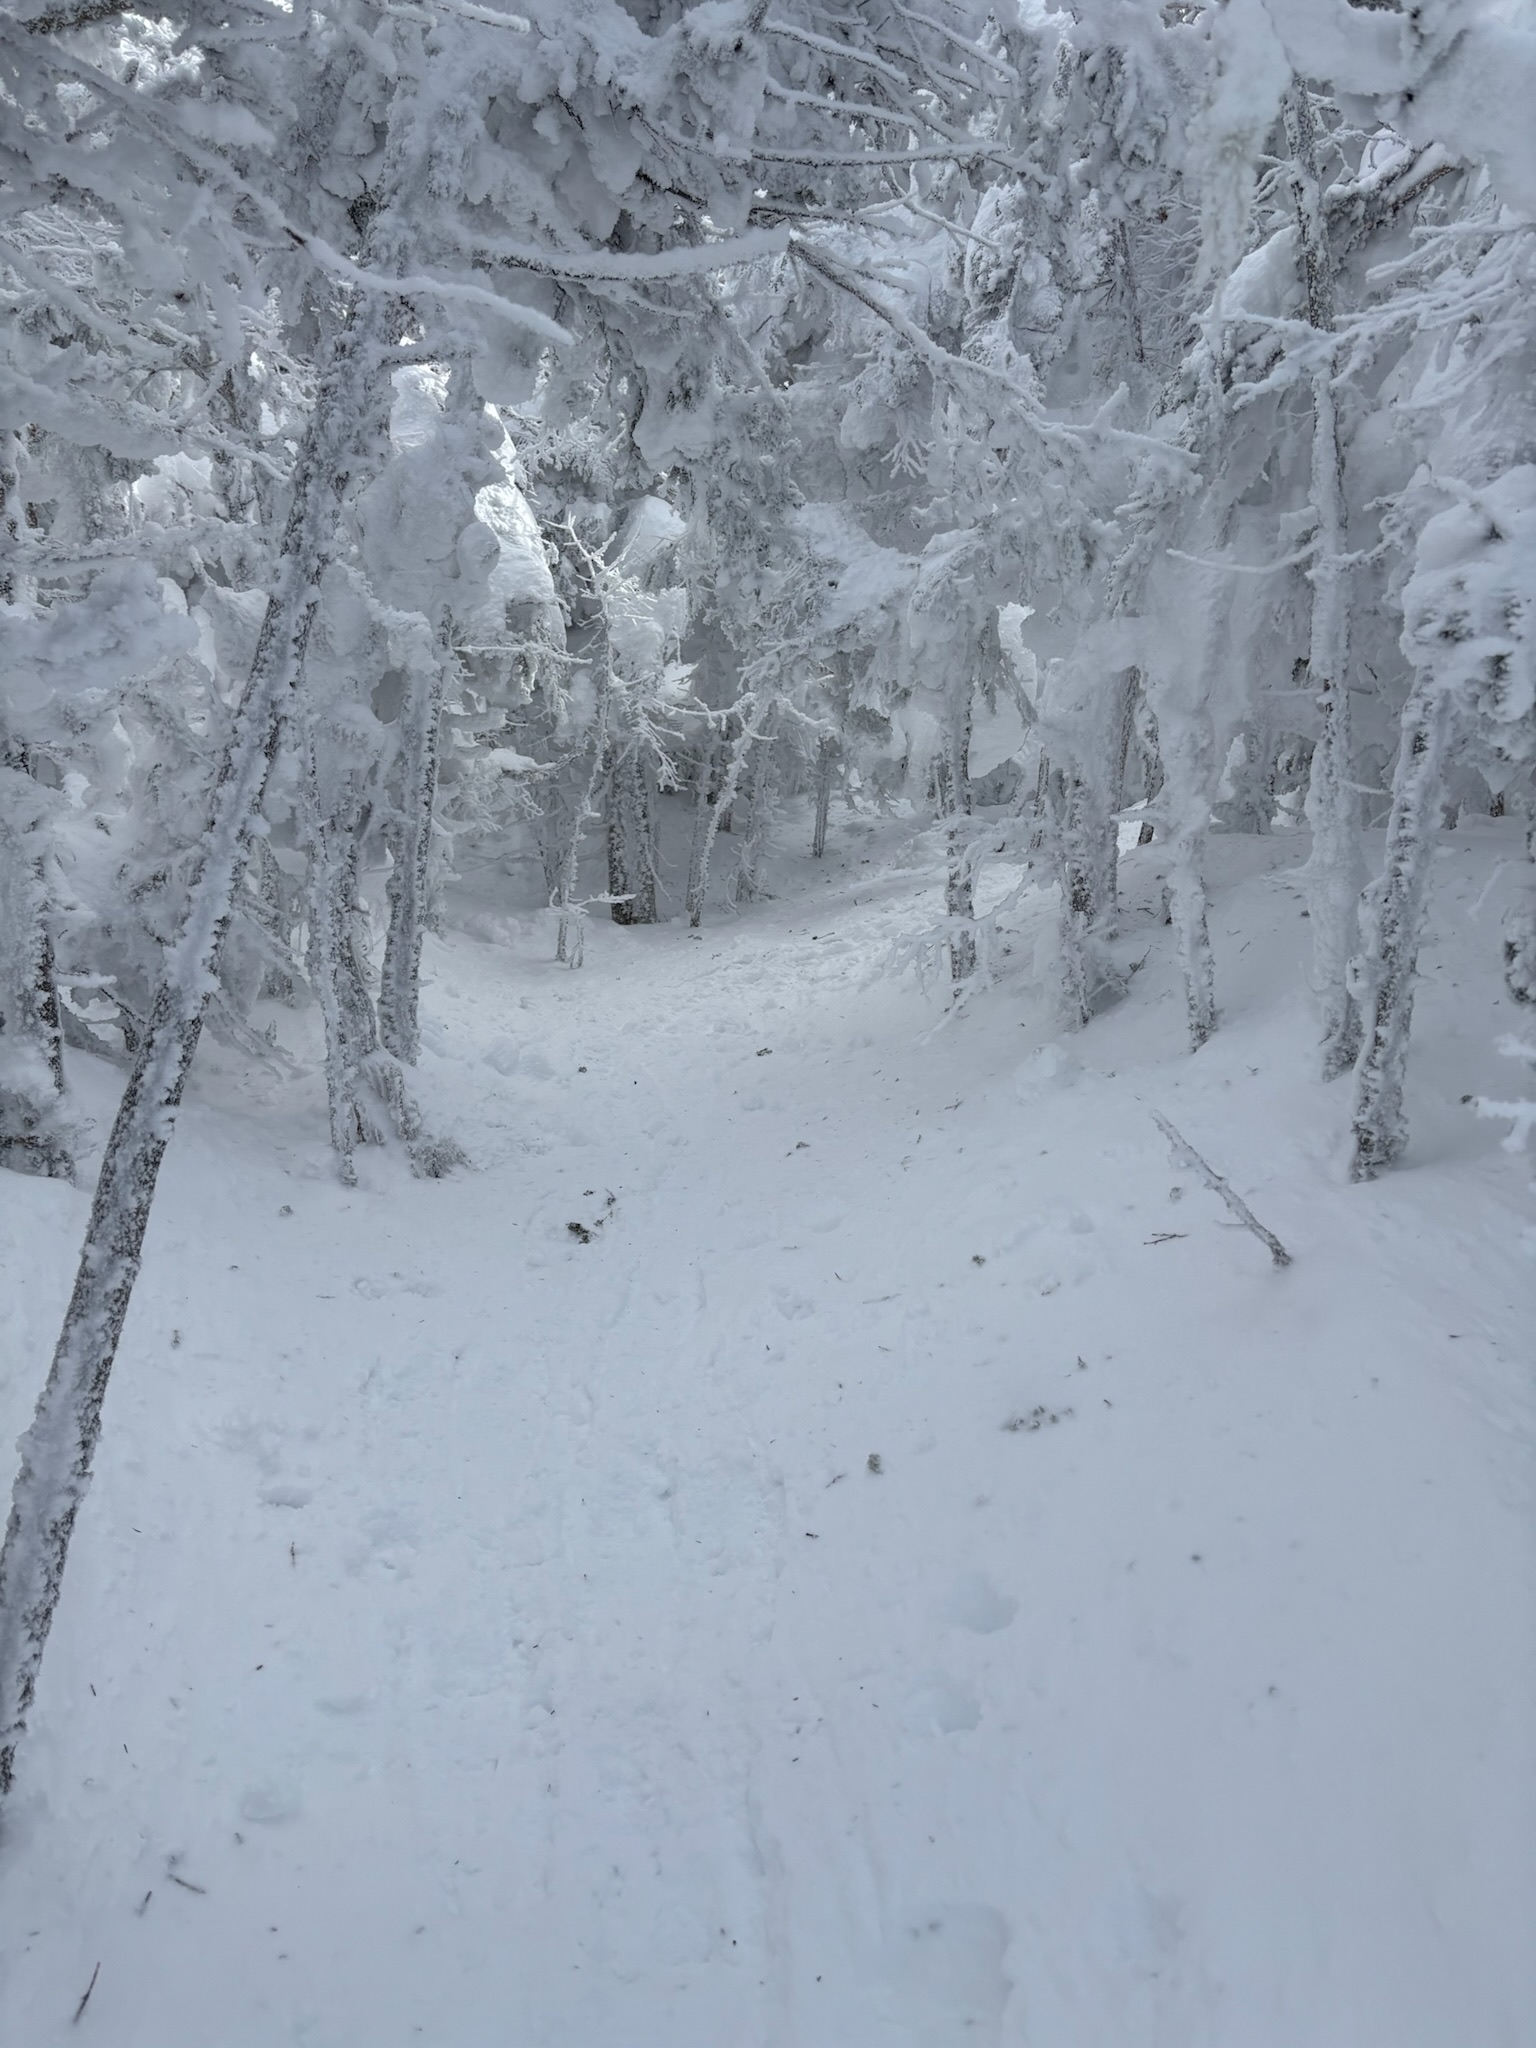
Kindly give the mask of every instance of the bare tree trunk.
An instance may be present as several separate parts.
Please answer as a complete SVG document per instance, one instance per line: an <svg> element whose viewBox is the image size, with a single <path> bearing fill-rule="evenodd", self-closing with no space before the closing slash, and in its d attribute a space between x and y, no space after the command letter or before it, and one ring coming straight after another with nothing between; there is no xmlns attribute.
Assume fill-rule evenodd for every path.
<svg viewBox="0 0 1536 2048"><path fill-rule="evenodd" d="M436 660L412 673L401 709L400 785L386 838L393 861L387 890L390 915L382 970L378 1018L383 1045L396 1059L414 1065L420 1046L418 1013L420 960L430 908L429 865L437 783L440 727L447 674L453 659L447 620L442 620L436 636Z"/></svg>
<svg viewBox="0 0 1536 2048"><path fill-rule="evenodd" d="M1403 1095L1418 952L1431 875L1447 753L1456 727L1450 692L1427 674L1421 676L1404 709L1383 875L1365 895L1364 948L1356 967L1356 982L1366 1031L1354 1081L1352 1179L1370 1180L1400 1156L1408 1140Z"/></svg>
<svg viewBox="0 0 1536 2048"><path fill-rule="evenodd" d="M974 855L966 826L956 820L949 825L945 902L946 916L952 925L949 947L952 980L958 985L975 975L977 964L977 946L975 926Z"/></svg>
<svg viewBox="0 0 1536 2048"><path fill-rule="evenodd" d="M633 924L653 925L659 920L659 882L657 851L659 792L653 764L634 755L631 760L632 815L633 837L631 854L635 888Z"/></svg>
<svg viewBox="0 0 1536 2048"><path fill-rule="evenodd" d="M365 936L366 914L359 897L358 870L361 843L367 824L367 809L354 794L325 813L311 745L304 783L309 842L308 903L308 972L325 1025L325 1067L331 1136L344 1184L357 1183L353 1154L358 1143L383 1143L385 1132L371 1112L366 1090L371 1089L383 1101L401 1138L411 1145L422 1135L420 1118L410 1098L398 1059L381 1045L378 1018L370 990Z"/></svg>
<svg viewBox="0 0 1536 2048"><path fill-rule="evenodd" d="M1116 220L1113 233L1124 293L1127 325L1134 358L1138 364L1146 364L1143 327L1129 229L1125 219Z"/></svg>
<svg viewBox="0 0 1536 2048"><path fill-rule="evenodd" d="M1526 859L1522 894L1506 916L1502 949L1505 982L1513 999L1523 1005L1536 1005L1536 817L1528 817L1526 828Z"/></svg>
<svg viewBox="0 0 1536 2048"><path fill-rule="evenodd" d="M24 748L9 742L0 753L0 991L0 1165L27 1173L62 1179L73 1177L73 1159L61 1109L64 1087L61 1021L46 914L43 858L35 843L38 829L35 795Z"/></svg>
<svg viewBox="0 0 1536 2048"><path fill-rule="evenodd" d="M1349 966L1358 946L1358 905L1365 877L1359 827L1359 799L1354 787L1348 688L1348 615L1347 522L1336 396L1331 361L1320 360L1312 375L1312 494L1317 526L1310 578L1313 591L1309 667L1319 706L1320 728L1305 805L1314 840L1308 870L1314 953L1314 980L1322 1008L1322 1069L1326 1080L1353 1066L1361 1045L1361 1018L1349 985ZM1335 328L1333 267L1323 208L1314 113L1308 89L1297 79L1286 94L1284 115L1310 325L1323 333Z"/></svg>
<svg viewBox="0 0 1536 2048"><path fill-rule="evenodd" d="M1354 788L1347 674L1348 625L1342 481L1331 371L1321 367L1314 377L1313 488L1318 517L1317 553L1311 573L1314 587L1310 669L1317 688L1321 726L1313 754L1305 809L1314 835L1308 873L1314 949L1314 980L1322 1008L1322 1070L1328 1080L1352 1067L1360 1051L1362 1027L1359 1009L1349 986L1349 966L1359 943L1358 905L1365 878L1359 826L1359 798Z"/></svg>
<svg viewBox="0 0 1536 2048"><path fill-rule="evenodd" d="M605 789L608 800L608 894L612 899L613 924L654 924L657 911L657 873L655 869L655 789L646 765L632 744L621 750L611 750Z"/></svg>
<svg viewBox="0 0 1536 2048"><path fill-rule="evenodd" d="M1188 1029L1191 1051L1198 1051L1214 1032L1218 1020L1214 994L1214 964L1208 929L1208 900L1202 871L1206 828L1187 821L1174 827L1169 877L1171 911L1185 983Z"/></svg>
<svg viewBox="0 0 1536 2048"><path fill-rule="evenodd" d="M556 960L575 969L583 962L585 912L577 900L580 843L586 821L595 815L597 798L608 759L613 687L611 652L605 634L596 680L596 718L588 778L571 816L554 901L559 913Z"/></svg>
<svg viewBox="0 0 1536 2048"><path fill-rule="evenodd" d="M339 506L354 459L355 427L375 359L384 306L374 298L334 335L323 366L315 410L300 449L276 582L260 631L249 677L218 772L185 910L106 1146L72 1295L35 1418L19 1444L21 1458L0 1565L0 1798L8 1791L61 1587L72 1528L89 1482L105 1393L135 1282L157 1179L201 1031L278 736L282 712L300 668Z"/></svg>
<svg viewBox="0 0 1536 2048"><path fill-rule="evenodd" d="M713 837L713 815L718 795L717 780L721 742L711 730L697 760L688 876L685 891L685 912L689 926L695 929L702 921L710 849Z"/></svg>
<svg viewBox="0 0 1536 2048"><path fill-rule="evenodd" d="M823 737L819 744L816 763L814 824L811 850L813 858L824 858L831 797L835 780L838 745L834 738L828 735Z"/></svg>
<svg viewBox="0 0 1536 2048"><path fill-rule="evenodd" d="M292 958L293 929L297 921L292 909L293 887L277 862L267 839L258 836L251 845L251 898L255 918L266 938L268 949L257 989L258 996L267 997L292 1005L295 993L294 979L288 964Z"/></svg>
<svg viewBox="0 0 1536 2048"><path fill-rule="evenodd" d="M950 723L946 755L939 772L940 812L951 820L947 833L946 915L952 927L949 948L952 981L961 985L975 974L978 959L975 929L975 856L967 821L971 814L969 752L971 733L971 678L967 672L963 682L963 700Z"/></svg>
<svg viewBox="0 0 1536 2048"><path fill-rule="evenodd" d="M626 926L655 923L657 919L657 880L654 843L655 821L645 769L633 746L611 749L606 784L608 872L612 922Z"/></svg>
<svg viewBox="0 0 1536 2048"><path fill-rule="evenodd" d="M1076 722L1075 744L1045 766L1041 782L1041 801L1060 892L1058 929L1064 1007L1068 1024L1080 1028L1124 992L1125 980L1108 953L1105 941L1113 936L1117 897L1118 819L1134 702L1134 671L1130 671L1096 704L1094 717Z"/></svg>
<svg viewBox="0 0 1536 2048"><path fill-rule="evenodd" d="M1208 929L1208 897L1202 868L1214 782L1214 741L1207 716L1196 706L1165 704L1158 715L1164 778L1158 805L1168 822L1163 836L1170 847L1169 874L1170 909L1185 985L1187 1024L1191 1050L1196 1052L1210 1038L1218 1022L1214 985L1214 964Z"/></svg>
<svg viewBox="0 0 1536 2048"><path fill-rule="evenodd" d="M1141 684L1140 670L1134 667L1125 671L1120 679L1115 716L1114 752L1108 810L1109 859L1108 864L1109 892L1112 901L1118 905L1119 820L1125 805L1126 781L1132 742L1135 731L1137 699Z"/></svg>
<svg viewBox="0 0 1536 2048"><path fill-rule="evenodd" d="M716 833L729 830L730 816L753 735L748 705L739 712L741 730L725 749L724 769L719 766L723 739L712 744L707 775L701 784L690 865L686 909L689 926L696 929L702 921L706 900L712 850Z"/></svg>
<svg viewBox="0 0 1536 2048"><path fill-rule="evenodd" d="M736 873L732 878L732 899L736 904L757 901L762 891L762 865L773 821L776 793L776 745L779 722L777 704L772 702L753 736L747 823Z"/></svg>

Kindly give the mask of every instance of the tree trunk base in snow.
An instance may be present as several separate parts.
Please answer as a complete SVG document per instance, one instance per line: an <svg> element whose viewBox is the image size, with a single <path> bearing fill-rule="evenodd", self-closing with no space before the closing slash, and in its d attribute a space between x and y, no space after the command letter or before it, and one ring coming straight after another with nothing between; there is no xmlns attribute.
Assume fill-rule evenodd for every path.
<svg viewBox="0 0 1536 2048"><path fill-rule="evenodd" d="M0 1167L25 1174L67 1181L74 1179L74 1160L62 1135L51 1129L50 1111L37 1109L17 1095L0 1091Z"/></svg>

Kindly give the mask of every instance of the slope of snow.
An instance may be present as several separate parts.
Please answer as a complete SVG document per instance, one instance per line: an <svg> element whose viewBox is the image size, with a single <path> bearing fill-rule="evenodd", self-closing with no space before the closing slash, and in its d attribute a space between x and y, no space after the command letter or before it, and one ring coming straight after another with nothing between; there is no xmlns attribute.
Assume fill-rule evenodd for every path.
<svg viewBox="0 0 1536 2048"><path fill-rule="evenodd" d="M447 1183L414 1182L394 1155L362 1154L360 1189L335 1184L315 1080L260 1076L209 1046L170 1156L0 1860L0 2039L19 2048L409 2048L1521 2048L1536 2038L1536 1635L1527 1177L1459 1098L1510 1090L1493 1042L1512 1022L1495 979L1505 826L1447 837L1416 1028L1409 1165L1374 1187L1347 1187L1336 1160L1347 1098L1313 1079L1297 839L1218 839L1214 927L1224 1028L1191 1060L1153 847L1129 855L1128 933L1147 958L1120 1010L1061 1042L1030 992L1034 928L1024 921L999 986L940 1031L938 1001L879 971L892 943L932 913L934 863L903 826L837 819L827 863L783 859L777 900L702 932L593 930L580 974L552 966L544 923L485 911L431 950L421 1096L475 1163ZM1 1175L0 1441L24 1425L62 1309L87 1195ZM1292 1249L1283 1272L1170 1154L1149 1110L1169 1115ZM103 1129L112 1076L80 1078Z"/></svg>

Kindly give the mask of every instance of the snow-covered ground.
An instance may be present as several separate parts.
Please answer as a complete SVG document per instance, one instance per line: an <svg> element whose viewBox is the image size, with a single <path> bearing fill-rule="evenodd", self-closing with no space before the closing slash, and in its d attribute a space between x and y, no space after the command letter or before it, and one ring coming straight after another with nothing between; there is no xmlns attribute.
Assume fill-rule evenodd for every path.
<svg viewBox="0 0 1536 2048"><path fill-rule="evenodd" d="M827 863L783 859L776 900L703 931L593 929L581 973L555 968L542 921L481 914L430 952L422 1101L473 1155L472 1171L423 1184L393 1155L363 1154L360 1189L336 1184L314 1076L271 1078L208 1046L168 1164L0 1860L0 2039L10 2048L408 2048L1525 2048L1536 2039L1536 1581L1528 1174L1460 1098L1510 1092L1495 933L1514 827L1465 828L1445 840L1416 1028L1409 1164L1372 1188L1346 1186L1336 1159L1347 1097L1314 1080L1296 838L1218 839L1214 931L1224 1029L1189 1059L1154 847L1129 855L1129 933L1147 959L1121 1009L1059 1043L1035 996L1028 920L997 988L942 1030L938 999L876 970L938 892L905 827L837 819ZM1 1175L0 1441L29 1415L71 1274L87 1193ZM1149 1112L1168 1114L1295 1253L1282 1272L1169 1151ZM112 1076L79 1076L103 1128Z"/></svg>

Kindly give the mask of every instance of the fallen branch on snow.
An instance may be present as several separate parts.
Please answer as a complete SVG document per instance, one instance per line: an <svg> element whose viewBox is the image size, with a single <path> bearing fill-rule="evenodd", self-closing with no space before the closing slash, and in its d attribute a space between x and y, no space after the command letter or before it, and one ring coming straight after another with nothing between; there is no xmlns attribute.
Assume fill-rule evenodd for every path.
<svg viewBox="0 0 1536 2048"><path fill-rule="evenodd" d="M1277 1237L1257 1220L1253 1213L1229 1185L1160 1112L1153 1110L1150 1114L1169 1141L1178 1159L1201 1177L1208 1188L1219 1196L1242 1225L1264 1243L1277 1267L1284 1267L1292 1263L1291 1256Z"/></svg>
<svg viewBox="0 0 1536 2048"><path fill-rule="evenodd" d="M72 2024L78 2024L89 2002L101 1969L101 1963L98 1959L89 1982L73 2014Z"/></svg>

